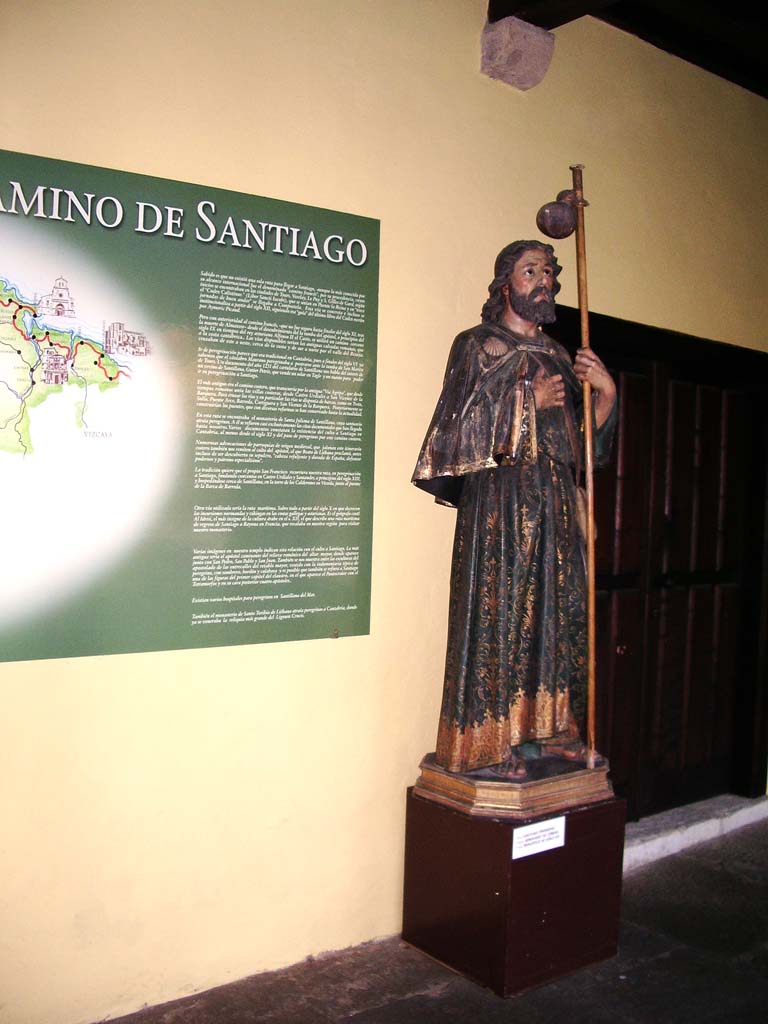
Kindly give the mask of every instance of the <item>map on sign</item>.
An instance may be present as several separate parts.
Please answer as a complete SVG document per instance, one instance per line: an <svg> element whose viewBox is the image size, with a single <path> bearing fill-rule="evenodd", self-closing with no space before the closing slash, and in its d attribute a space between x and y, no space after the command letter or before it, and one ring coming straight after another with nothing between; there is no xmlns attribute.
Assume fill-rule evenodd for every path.
<svg viewBox="0 0 768 1024"><path fill-rule="evenodd" d="M2 544L5 585L0 592L0 624L34 620L104 574L131 549L156 514L174 476L176 393L160 344L153 349L151 320L131 296L122 295L120 287L79 258L57 275L39 267L47 262L19 248L10 252L17 257L18 268L0 266L0 469L12 516L25 542Z"/></svg>
<svg viewBox="0 0 768 1024"><path fill-rule="evenodd" d="M31 419L35 409L53 396L67 389L74 391L73 410L76 426L88 434L89 392L117 387L121 379L131 379L126 356L145 357L151 353L146 335L127 329L123 323L113 322L104 330L102 339L86 336L75 326L76 312L66 277L57 277L50 292L37 301L22 296L10 280L0 278L0 452L25 455L34 453L31 426Z"/></svg>

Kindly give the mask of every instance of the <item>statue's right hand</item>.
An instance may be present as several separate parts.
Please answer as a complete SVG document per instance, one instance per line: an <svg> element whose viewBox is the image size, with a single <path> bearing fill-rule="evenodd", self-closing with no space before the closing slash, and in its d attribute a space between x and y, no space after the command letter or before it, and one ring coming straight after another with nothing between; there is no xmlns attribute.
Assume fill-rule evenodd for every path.
<svg viewBox="0 0 768 1024"><path fill-rule="evenodd" d="M562 407L565 402L565 386L562 375L558 374L552 375L547 374L544 367L540 367L532 382L532 386L537 409L541 410L554 407Z"/></svg>

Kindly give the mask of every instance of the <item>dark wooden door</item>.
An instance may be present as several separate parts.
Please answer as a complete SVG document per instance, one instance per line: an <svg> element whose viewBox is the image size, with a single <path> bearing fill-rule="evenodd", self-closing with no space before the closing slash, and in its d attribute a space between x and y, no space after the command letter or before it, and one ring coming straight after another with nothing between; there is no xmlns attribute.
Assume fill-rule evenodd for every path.
<svg viewBox="0 0 768 1024"><path fill-rule="evenodd" d="M611 366L619 389L619 415L613 461L596 479L596 565L598 576L597 609L597 748L608 755L615 789L627 797L630 817L638 816L636 806L643 759L641 751L644 696L649 520L649 509L652 492L653 441L645 430L636 429L639 424L650 424L653 419L654 387L652 363L639 362L620 371Z"/></svg>
<svg viewBox="0 0 768 1024"><path fill-rule="evenodd" d="M591 317L593 344L613 370L619 389L619 423L613 462L596 480L597 550L597 747L608 755L615 788L628 799L629 815L634 818L722 792L765 792L766 743L765 682L761 643L765 620L765 464L767 356L602 317Z"/></svg>

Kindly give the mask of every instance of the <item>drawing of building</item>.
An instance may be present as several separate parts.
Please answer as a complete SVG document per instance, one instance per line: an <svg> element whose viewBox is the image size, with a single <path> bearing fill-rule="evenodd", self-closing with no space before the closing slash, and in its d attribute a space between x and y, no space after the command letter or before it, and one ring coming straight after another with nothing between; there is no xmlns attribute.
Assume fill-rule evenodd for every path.
<svg viewBox="0 0 768 1024"><path fill-rule="evenodd" d="M54 385L65 384L68 382L68 373L65 356L54 348L47 347L42 350L43 376L43 383Z"/></svg>
<svg viewBox="0 0 768 1024"><path fill-rule="evenodd" d="M52 292L40 298L37 304L38 315L64 317L72 317L76 315L73 301L70 293L67 279L60 276L54 282Z"/></svg>
<svg viewBox="0 0 768 1024"><path fill-rule="evenodd" d="M105 350L108 354L126 354L136 356L147 356L151 354L151 348L146 336L139 332L126 329L124 324L119 322L113 322L106 328L104 336Z"/></svg>

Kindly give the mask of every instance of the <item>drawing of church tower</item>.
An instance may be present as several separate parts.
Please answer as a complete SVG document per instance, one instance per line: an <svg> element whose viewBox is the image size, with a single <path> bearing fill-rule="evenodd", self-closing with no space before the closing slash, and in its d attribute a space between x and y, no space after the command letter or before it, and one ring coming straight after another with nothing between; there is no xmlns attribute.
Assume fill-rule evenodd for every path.
<svg viewBox="0 0 768 1024"><path fill-rule="evenodd" d="M51 293L43 296L37 303L38 314L43 316L72 317L76 315L73 301L70 293L67 279L61 276L56 278Z"/></svg>
<svg viewBox="0 0 768 1024"><path fill-rule="evenodd" d="M68 381L68 373L65 357L55 349L50 347L45 347L42 352L43 374L43 383L55 385L66 384Z"/></svg>
<svg viewBox="0 0 768 1024"><path fill-rule="evenodd" d="M109 354L126 354L136 356L147 356L151 354L151 347L146 336L140 332L126 329L124 324L120 322L113 322L104 331L105 351Z"/></svg>

